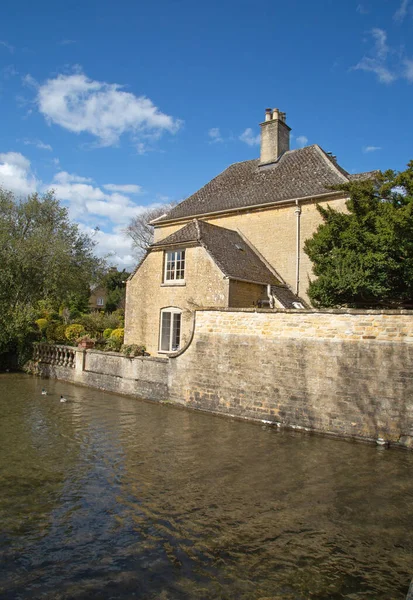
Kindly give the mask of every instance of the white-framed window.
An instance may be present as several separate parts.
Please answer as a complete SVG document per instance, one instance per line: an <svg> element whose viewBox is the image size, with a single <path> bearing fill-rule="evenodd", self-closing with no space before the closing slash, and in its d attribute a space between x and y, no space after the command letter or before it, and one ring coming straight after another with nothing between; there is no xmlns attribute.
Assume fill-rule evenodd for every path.
<svg viewBox="0 0 413 600"><path fill-rule="evenodd" d="M181 310L176 308L167 308L162 310L161 309L159 350L161 352L175 352L180 348L181 336Z"/></svg>
<svg viewBox="0 0 413 600"><path fill-rule="evenodd" d="M169 251L165 252L164 282L185 281L185 250L177 250L175 251Z"/></svg>
<svg viewBox="0 0 413 600"><path fill-rule="evenodd" d="M102 297L98 297L96 301L97 305L99 306L103 306L104 304L104 298Z"/></svg>

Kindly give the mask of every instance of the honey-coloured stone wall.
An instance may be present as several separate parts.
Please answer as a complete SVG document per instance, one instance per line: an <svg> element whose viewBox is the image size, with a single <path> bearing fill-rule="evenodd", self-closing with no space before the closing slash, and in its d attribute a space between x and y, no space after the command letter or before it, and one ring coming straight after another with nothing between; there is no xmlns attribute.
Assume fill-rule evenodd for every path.
<svg viewBox="0 0 413 600"><path fill-rule="evenodd" d="M187 349L175 359L171 359L168 386L170 400L192 407L229 415L265 421L278 425L341 436L373 440L408 446L413 446L413 313L409 311L269 311L229 310L221 311L197 311L194 337Z"/></svg>
<svg viewBox="0 0 413 600"><path fill-rule="evenodd" d="M220 215L200 218L214 225L238 231L252 244L292 289L296 291L297 220L296 205L293 203L270 208L245 210L224 215ZM314 199L300 203L301 210L300 223L300 238L299 295L308 302L307 291L309 279L313 277L311 261L304 252L304 242L313 235L317 228L323 221L317 209L317 203ZM185 221L172 225L156 226L155 231L155 241L159 241L185 226ZM345 211L346 197L333 197L323 200L318 203L325 208L328 204L337 210Z"/></svg>

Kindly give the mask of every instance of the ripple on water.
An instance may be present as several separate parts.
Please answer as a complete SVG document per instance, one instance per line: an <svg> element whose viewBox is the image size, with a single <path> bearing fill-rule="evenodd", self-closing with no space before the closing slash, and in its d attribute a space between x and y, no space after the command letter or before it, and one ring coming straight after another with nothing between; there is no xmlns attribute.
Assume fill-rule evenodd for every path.
<svg viewBox="0 0 413 600"><path fill-rule="evenodd" d="M68 598L219 599L265 600L284 599L405 599L413 568L413 454L257 427L253 425L126 398L55 381L47 381L48 396L40 395L44 381L17 374L0 375L0 427L1 455L0 515L2 520L0 574L1 598ZM60 394L69 400L60 405Z"/></svg>

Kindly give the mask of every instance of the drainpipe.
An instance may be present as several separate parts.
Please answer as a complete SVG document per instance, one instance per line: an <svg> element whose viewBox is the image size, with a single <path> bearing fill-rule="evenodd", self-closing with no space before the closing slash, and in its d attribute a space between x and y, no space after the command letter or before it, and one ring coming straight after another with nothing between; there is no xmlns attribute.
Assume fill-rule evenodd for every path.
<svg viewBox="0 0 413 600"><path fill-rule="evenodd" d="M300 273L300 217L302 211L298 200L296 200L296 206L295 213L297 217L296 228L296 280L295 293L298 297L299 293Z"/></svg>

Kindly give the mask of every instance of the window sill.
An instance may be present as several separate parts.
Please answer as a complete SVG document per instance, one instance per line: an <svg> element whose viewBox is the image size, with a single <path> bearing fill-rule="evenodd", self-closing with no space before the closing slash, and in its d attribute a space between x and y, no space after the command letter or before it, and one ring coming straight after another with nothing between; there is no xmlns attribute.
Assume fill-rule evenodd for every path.
<svg viewBox="0 0 413 600"><path fill-rule="evenodd" d="M173 354L179 351L181 349L179 348L175 350L163 351L165 350L158 350L158 354L164 354L166 355Z"/></svg>
<svg viewBox="0 0 413 600"><path fill-rule="evenodd" d="M177 281L163 282L161 285L161 287L187 286L185 280L175 280Z"/></svg>

